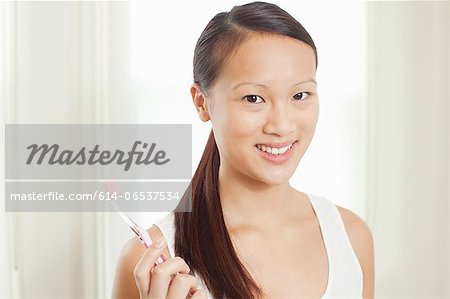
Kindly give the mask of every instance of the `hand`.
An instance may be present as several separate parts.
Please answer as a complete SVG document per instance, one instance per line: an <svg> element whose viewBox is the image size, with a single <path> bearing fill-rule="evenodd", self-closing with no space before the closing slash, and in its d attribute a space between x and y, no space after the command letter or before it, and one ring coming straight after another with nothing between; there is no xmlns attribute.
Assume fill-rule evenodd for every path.
<svg viewBox="0 0 450 299"><path fill-rule="evenodd" d="M147 249L137 264L134 270L134 275L141 299L147 298L156 299L183 299L187 298L196 299L207 299L206 293L201 290L197 290L199 283L197 278L190 274L190 268L182 258L177 256L166 260L162 263L156 266L156 261L162 253L165 243L164 238L161 238Z"/></svg>

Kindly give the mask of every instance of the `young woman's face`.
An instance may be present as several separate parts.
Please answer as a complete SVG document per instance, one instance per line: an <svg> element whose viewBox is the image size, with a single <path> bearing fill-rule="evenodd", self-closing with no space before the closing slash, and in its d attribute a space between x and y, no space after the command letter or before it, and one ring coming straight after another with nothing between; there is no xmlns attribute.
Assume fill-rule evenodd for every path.
<svg viewBox="0 0 450 299"><path fill-rule="evenodd" d="M210 117L220 155L221 165L227 175L243 175L268 184L285 184L293 174L313 137L318 119L319 107L315 78L316 72L314 51L310 46L295 39L283 36L259 36L254 37L242 44L226 64L207 98L210 103Z"/></svg>

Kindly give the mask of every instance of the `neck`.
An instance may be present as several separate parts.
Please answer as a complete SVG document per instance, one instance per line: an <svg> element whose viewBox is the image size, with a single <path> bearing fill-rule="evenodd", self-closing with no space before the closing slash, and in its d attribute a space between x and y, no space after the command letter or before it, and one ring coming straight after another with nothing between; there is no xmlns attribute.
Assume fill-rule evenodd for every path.
<svg viewBox="0 0 450 299"><path fill-rule="evenodd" d="M225 220L229 228L247 226L265 229L276 228L290 216L295 216L295 203L294 199L295 193L295 189L291 187L288 181L281 184L268 184L243 174L230 173L222 164L219 170L219 191L222 208Z"/></svg>

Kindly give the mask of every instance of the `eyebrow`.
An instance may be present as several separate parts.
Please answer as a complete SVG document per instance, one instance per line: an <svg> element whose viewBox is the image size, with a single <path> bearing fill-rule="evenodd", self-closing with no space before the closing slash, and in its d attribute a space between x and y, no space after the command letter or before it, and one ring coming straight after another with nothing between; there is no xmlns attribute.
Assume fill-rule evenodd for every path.
<svg viewBox="0 0 450 299"><path fill-rule="evenodd" d="M249 82L242 82L233 87L232 89L236 89L241 86L244 85L254 85L258 86L267 87L266 85L257 83ZM305 83L310 82L315 83L317 86L317 82L313 79L312 78L292 85L292 87Z"/></svg>

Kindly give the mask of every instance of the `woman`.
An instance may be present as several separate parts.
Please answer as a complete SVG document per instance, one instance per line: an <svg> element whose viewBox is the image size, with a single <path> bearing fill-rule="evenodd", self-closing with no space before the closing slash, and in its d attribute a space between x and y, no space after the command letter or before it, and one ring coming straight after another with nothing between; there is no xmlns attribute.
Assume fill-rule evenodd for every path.
<svg viewBox="0 0 450 299"><path fill-rule="evenodd" d="M174 211L148 230L152 240L160 240L145 251L136 239L130 240L123 248L118 263L113 294L115 298L334 298L372 298L374 290L373 241L370 230L363 220L349 210L336 206L327 199L295 190L289 182L314 135L319 113L317 86L315 78L318 63L316 48L310 36L300 23L276 5L263 2L253 2L216 15L208 24L198 40L194 55L194 82L190 91L201 121L212 121L212 130L199 165L180 204L192 203L192 212L186 213ZM163 253L169 259L155 267L155 260Z"/></svg>

